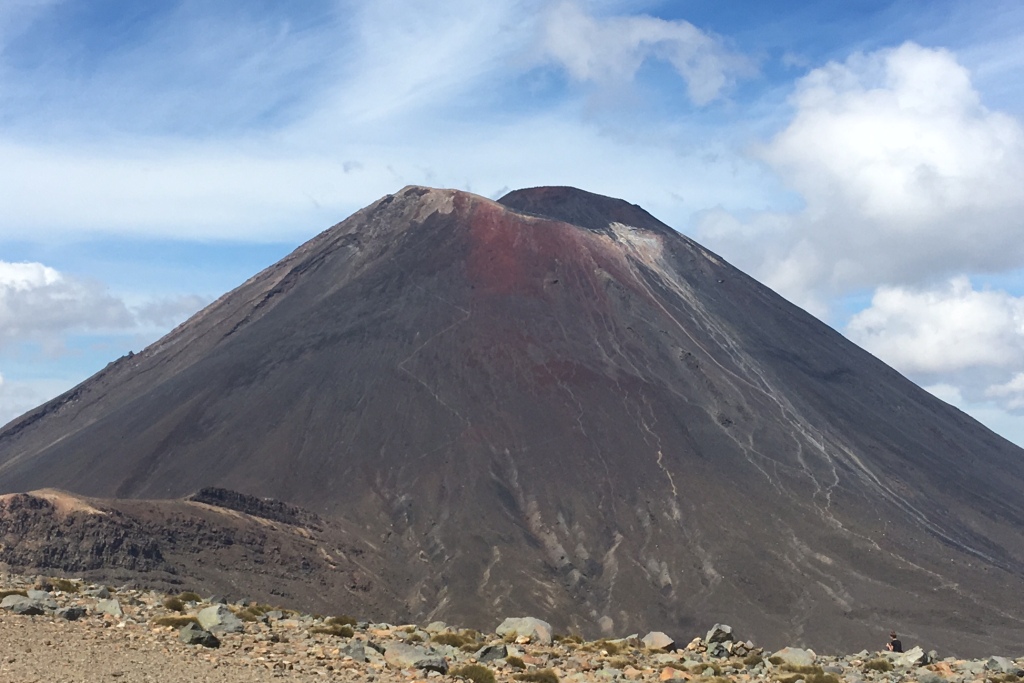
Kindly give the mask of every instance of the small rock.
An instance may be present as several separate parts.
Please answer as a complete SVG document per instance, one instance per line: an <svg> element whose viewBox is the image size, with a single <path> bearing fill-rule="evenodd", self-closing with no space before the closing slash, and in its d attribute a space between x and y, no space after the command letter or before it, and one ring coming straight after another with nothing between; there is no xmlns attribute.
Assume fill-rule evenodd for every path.
<svg viewBox="0 0 1024 683"><path fill-rule="evenodd" d="M531 617L521 617L517 618L506 618L495 631L500 637L513 633L517 636L527 636L533 642L550 645L552 641L552 629L550 624L542 620Z"/></svg>
<svg viewBox="0 0 1024 683"><path fill-rule="evenodd" d="M56 610L55 614L58 617L70 621L74 621L80 618L86 614L86 610L84 607L76 606L71 606Z"/></svg>
<svg viewBox="0 0 1024 683"><path fill-rule="evenodd" d="M450 630L445 622L441 621L434 621L427 625L424 630L430 634L436 634L443 633Z"/></svg>
<svg viewBox="0 0 1024 683"><path fill-rule="evenodd" d="M98 586L91 586L82 590L81 594L85 596L101 599L107 599L111 597L111 594L107 587L102 585Z"/></svg>
<svg viewBox="0 0 1024 683"><path fill-rule="evenodd" d="M185 644L194 645L201 645L208 648L214 648L219 647L220 643L219 639L213 634L194 623L190 623L183 627L179 631L179 640Z"/></svg>
<svg viewBox="0 0 1024 683"><path fill-rule="evenodd" d="M668 651L672 651L676 649L674 640L662 632L650 632L643 637L641 641L644 646L649 649L662 649Z"/></svg>

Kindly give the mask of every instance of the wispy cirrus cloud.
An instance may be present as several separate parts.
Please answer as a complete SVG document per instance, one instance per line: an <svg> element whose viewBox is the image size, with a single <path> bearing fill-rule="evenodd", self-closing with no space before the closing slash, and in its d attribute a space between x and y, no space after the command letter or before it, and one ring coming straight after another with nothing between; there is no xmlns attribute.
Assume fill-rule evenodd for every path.
<svg viewBox="0 0 1024 683"><path fill-rule="evenodd" d="M647 60L662 60L670 64L685 83L690 98L696 105L704 105L720 97L740 77L754 73L752 62L746 57L727 48L722 38L701 30L685 20L667 20L647 15L597 17L585 11L581 4L572 0L564 0L554 4L544 16L542 46L547 56L565 69L575 80L618 84L632 81L641 67Z"/></svg>

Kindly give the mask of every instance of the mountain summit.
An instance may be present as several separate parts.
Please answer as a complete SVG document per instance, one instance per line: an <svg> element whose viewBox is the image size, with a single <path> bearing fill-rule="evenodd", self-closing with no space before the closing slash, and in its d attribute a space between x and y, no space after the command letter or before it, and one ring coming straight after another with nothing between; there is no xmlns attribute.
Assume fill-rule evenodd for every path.
<svg viewBox="0 0 1024 683"><path fill-rule="evenodd" d="M546 617L559 628L620 635L647 628L695 633L715 622L737 623L759 643L877 649L891 626L917 642L966 652L1019 643L1024 632L1023 451L924 391L825 325L627 201L562 187L518 190L496 202L461 191L408 187L354 214L221 298L142 352L120 359L76 388L6 425L0 433L0 493L53 487L96 498L177 499L211 486L283 501L337 521L392 573L373 589L384 612L488 626L495 617L524 612Z"/></svg>

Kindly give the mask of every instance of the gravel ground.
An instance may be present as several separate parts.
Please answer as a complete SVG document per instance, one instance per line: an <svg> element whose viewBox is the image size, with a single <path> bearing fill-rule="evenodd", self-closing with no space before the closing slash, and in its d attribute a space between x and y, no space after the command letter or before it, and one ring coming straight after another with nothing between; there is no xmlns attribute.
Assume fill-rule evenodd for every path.
<svg viewBox="0 0 1024 683"><path fill-rule="evenodd" d="M222 648L215 650L180 645L173 630L155 630L146 625L128 624L120 628L115 624L105 625L89 621L69 622L48 616L29 617L0 613L0 681L8 683L132 683L219 682L223 683L277 681L368 681L368 677L361 672L337 671L328 676L293 670L271 670L254 666L238 654L243 639L226 636Z"/></svg>

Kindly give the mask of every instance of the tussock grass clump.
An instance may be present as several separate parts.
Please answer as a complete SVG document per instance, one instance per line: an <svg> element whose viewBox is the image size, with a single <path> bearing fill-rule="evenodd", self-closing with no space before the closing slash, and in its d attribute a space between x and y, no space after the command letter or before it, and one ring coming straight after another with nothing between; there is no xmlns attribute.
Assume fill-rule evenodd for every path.
<svg viewBox="0 0 1024 683"><path fill-rule="evenodd" d="M543 669L534 671L521 673L514 676L515 680L524 681L527 683L559 683L559 679L555 672L550 669Z"/></svg>
<svg viewBox="0 0 1024 683"><path fill-rule="evenodd" d="M801 679L807 683L840 683L839 678L832 674L820 672L820 667L815 667L819 668L819 672L807 673L796 673L783 677L777 679L779 683L795 683ZM810 667L801 667L804 668L812 668Z"/></svg>
<svg viewBox="0 0 1024 683"><path fill-rule="evenodd" d="M411 643L418 643L423 642L423 637L417 633L410 633L406 639L406 642Z"/></svg>
<svg viewBox="0 0 1024 683"><path fill-rule="evenodd" d="M747 667L751 668L755 667L764 662L763 656L759 654L749 654L742 660L742 664Z"/></svg>
<svg viewBox="0 0 1024 683"><path fill-rule="evenodd" d="M510 666L514 668L521 670L527 668L525 663L519 656L510 655L505 658L506 663Z"/></svg>
<svg viewBox="0 0 1024 683"><path fill-rule="evenodd" d="M777 666L783 664L784 660L778 656L770 656L767 661L772 664Z"/></svg>
<svg viewBox="0 0 1024 683"><path fill-rule="evenodd" d="M342 625L355 626L357 622L356 618L343 614L342 615L332 616L326 619L326 623L332 625Z"/></svg>
<svg viewBox="0 0 1024 683"><path fill-rule="evenodd" d="M177 628L182 627L190 623L199 623L197 619L194 615L169 615L165 616L159 617L152 621L153 624L159 626L171 626Z"/></svg>
<svg viewBox="0 0 1024 683"><path fill-rule="evenodd" d="M311 633L325 634L340 637L350 638L354 636L354 631L349 625L341 624L335 624L325 623L325 624L312 627L310 630Z"/></svg>
<svg viewBox="0 0 1024 683"><path fill-rule="evenodd" d="M18 595L23 597L27 597L27 591L19 589L15 589L11 590L0 590L0 600L7 597L11 595Z"/></svg>
<svg viewBox="0 0 1024 683"><path fill-rule="evenodd" d="M447 632L438 634L431 636L431 642L452 647L459 648L465 645L470 641L462 634Z"/></svg>
<svg viewBox="0 0 1024 683"><path fill-rule="evenodd" d="M572 644L579 645L583 643L583 639L579 635L555 634L552 641L563 644Z"/></svg>
<svg viewBox="0 0 1024 683"><path fill-rule="evenodd" d="M449 672L451 676L460 677L478 683L495 683L495 676L493 671L488 667L478 664L469 664L457 668Z"/></svg>
<svg viewBox="0 0 1024 683"><path fill-rule="evenodd" d="M78 593L81 588L80 584L64 578L49 578L47 580L54 589L67 593Z"/></svg>
<svg viewBox="0 0 1024 683"><path fill-rule="evenodd" d="M186 607L184 602L179 597L173 596L169 596L162 601L163 608L178 612L184 612Z"/></svg>
<svg viewBox="0 0 1024 683"><path fill-rule="evenodd" d="M820 666L812 665L803 666L799 665L786 664L782 666L782 670L794 673L803 674L823 674L824 672Z"/></svg>
<svg viewBox="0 0 1024 683"><path fill-rule="evenodd" d="M194 592L190 591L184 591L179 593L177 597L184 602L194 602L198 603L203 601L202 597L198 594Z"/></svg>
<svg viewBox="0 0 1024 683"><path fill-rule="evenodd" d="M690 669L691 673L703 675L703 672L710 668L715 676L721 675L722 671L721 665L716 662L703 662L692 666Z"/></svg>
<svg viewBox="0 0 1024 683"><path fill-rule="evenodd" d="M889 660L885 658L877 658L864 663L862 667L864 670L885 672L892 671L894 667L893 663Z"/></svg>
<svg viewBox="0 0 1024 683"><path fill-rule="evenodd" d="M634 660L624 657L619 657L612 659L607 663L610 668L620 669L624 669L627 667L635 664Z"/></svg>

